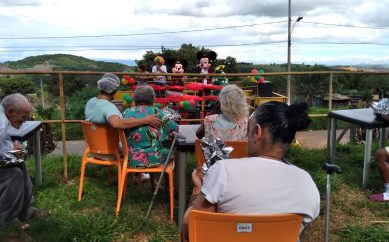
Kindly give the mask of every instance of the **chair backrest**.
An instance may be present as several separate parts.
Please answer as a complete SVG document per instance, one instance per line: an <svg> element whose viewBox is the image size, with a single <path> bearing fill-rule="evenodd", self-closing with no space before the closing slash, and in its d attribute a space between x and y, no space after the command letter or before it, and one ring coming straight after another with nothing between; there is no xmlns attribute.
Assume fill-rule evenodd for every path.
<svg viewBox="0 0 389 242"><path fill-rule="evenodd" d="M192 210L189 216L189 242L216 242L221 241L225 242L234 241L256 242L260 241L295 242L298 240L303 217L301 215L293 214L261 215L244 215L232 214L216 213Z"/></svg>
<svg viewBox="0 0 389 242"><path fill-rule="evenodd" d="M248 154L247 141L225 141L225 145L233 148L233 150L230 155L230 158L241 158L248 157ZM204 155L201 146L201 140L196 138L195 143L195 156L198 167L201 167L205 161Z"/></svg>
<svg viewBox="0 0 389 242"><path fill-rule="evenodd" d="M108 124L97 124L85 121L81 121L83 131L86 144L89 149L91 153L100 154L114 154L119 152L119 130L112 127Z"/></svg>

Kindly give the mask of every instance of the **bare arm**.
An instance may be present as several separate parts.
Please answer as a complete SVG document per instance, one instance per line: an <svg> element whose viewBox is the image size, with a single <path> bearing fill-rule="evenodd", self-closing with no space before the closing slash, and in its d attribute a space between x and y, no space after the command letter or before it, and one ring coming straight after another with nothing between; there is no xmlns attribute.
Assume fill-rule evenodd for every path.
<svg viewBox="0 0 389 242"><path fill-rule="evenodd" d="M196 135L198 139L202 139L205 135L205 131L204 124L203 122L199 127L196 132Z"/></svg>
<svg viewBox="0 0 389 242"><path fill-rule="evenodd" d="M114 128L123 129L132 128L144 125L149 125L155 127L159 127L162 125L162 121L158 119L157 115L151 115L145 118L139 119L122 119L118 117L120 116L114 115L113 115L108 118L108 123Z"/></svg>
<svg viewBox="0 0 389 242"><path fill-rule="evenodd" d="M193 198L192 202L189 206L185 213L184 218L182 229L182 237L183 241L188 241L189 239L188 223L189 221L189 213L193 210L197 210L211 212L216 212L217 209L216 204L209 203L207 199L206 201L205 195L200 191L202 184L202 178L198 172L197 170L194 170L192 174L192 178L194 185L192 193L192 198Z"/></svg>

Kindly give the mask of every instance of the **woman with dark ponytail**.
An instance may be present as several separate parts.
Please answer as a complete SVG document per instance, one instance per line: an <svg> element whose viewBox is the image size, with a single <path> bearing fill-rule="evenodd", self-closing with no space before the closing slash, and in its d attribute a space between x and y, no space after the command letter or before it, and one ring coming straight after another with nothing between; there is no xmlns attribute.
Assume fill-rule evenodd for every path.
<svg viewBox="0 0 389 242"><path fill-rule="evenodd" d="M193 209L205 211L238 214L269 214L292 213L304 215L302 229L308 223L312 221L319 215L320 207L320 196L317 188L310 175L305 171L287 162L284 158L285 153L295 137L296 131L306 129L311 121L308 116L308 104L304 102L298 102L289 106L284 103L272 101L264 104L257 108L250 118L248 128L248 158L220 160L210 167L203 179L196 170L192 173L193 185L192 204L186 212L183 229L183 237L187 237L187 220L189 212Z"/></svg>

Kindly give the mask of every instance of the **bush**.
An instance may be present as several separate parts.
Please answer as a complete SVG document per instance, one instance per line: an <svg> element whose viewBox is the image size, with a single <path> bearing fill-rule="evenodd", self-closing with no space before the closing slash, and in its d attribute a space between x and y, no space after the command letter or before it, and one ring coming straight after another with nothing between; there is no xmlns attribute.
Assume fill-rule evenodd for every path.
<svg viewBox="0 0 389 242"><path fill-rule="evenodd" d="M15 77L10 77L0 78L0 90L1 88L0 97L1 99L6 96L13 93L19 93L25 95L33 93L35 93L36 89L32 81L26 77L22 76L17 76Z"/></svg>

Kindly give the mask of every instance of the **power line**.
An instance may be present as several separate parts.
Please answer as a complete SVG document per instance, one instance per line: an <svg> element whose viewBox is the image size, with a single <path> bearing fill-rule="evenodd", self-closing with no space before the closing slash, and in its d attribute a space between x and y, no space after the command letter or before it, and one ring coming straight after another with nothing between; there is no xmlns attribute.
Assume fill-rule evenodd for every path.
<svg viewBox="0 0 389 242"><path fill-rule="evenodd" d="M387 27L380 27L362 26L352 25L342 24L338 24L324 23L320 22L304 21L306 20L300 22L303 23L313 24L320 25L332 26L343 27L356 28L369 29L385 30L389 30L389 28Z"/></svg>
<svg viewBox="0 0 389 242"><path fill-rule="evenodd" d="M316 44L333 45L382 45L384 46L389 45L389 43L379 42L330 42L312 41L314 42L306 41L294 41L294 43L303 44Z"/></svg>
<svg viewBox="0 0 389 242"><path fill-rule="evenodd" d="M70 51L74 52L79 51L84 51L101 50L108 51L123 50L127 51L136 50L152 50L159 49L162 47L160 46L121 46L117 47L103 46L100 48L95 48L97 47L88 48L91 46L85 46L85 48L77 49L27 49L5 50L0 50L0 52L24 52L47 51ZM257 42L251 43L229 44L207 45L206 47L212 48L217 47L234 47L239 46L262 45L283 44L287 42L285 41L272 41L268 42ZM182 46L162 46L164 47L175 48L179 48ZM33 47L24 47L27 48L35 48ZM62 46L57 46L57 47L61 47ZM1 48L5 48L7 47L3 47Z"/></svg>
<svg viewBox="0 0 389 242"><path fill-rule="evenodd" d="M284 21L277 21L261 23L253 24L241 25L229 26L210 28L199 29L187 30L171 31L161 32L139 33L135 33L115 34L93 35L85 35L63 36L38 36L16 37L0 37L0 39L6 40L10 40L33 39L62 39L85 38L92 38L115 37L120 37L137 36L156 35L171 34L184 33L197 32L206 31L219 30L237 28L250 27L262 25L275 24L287 22L286 20Z"/></svg>

